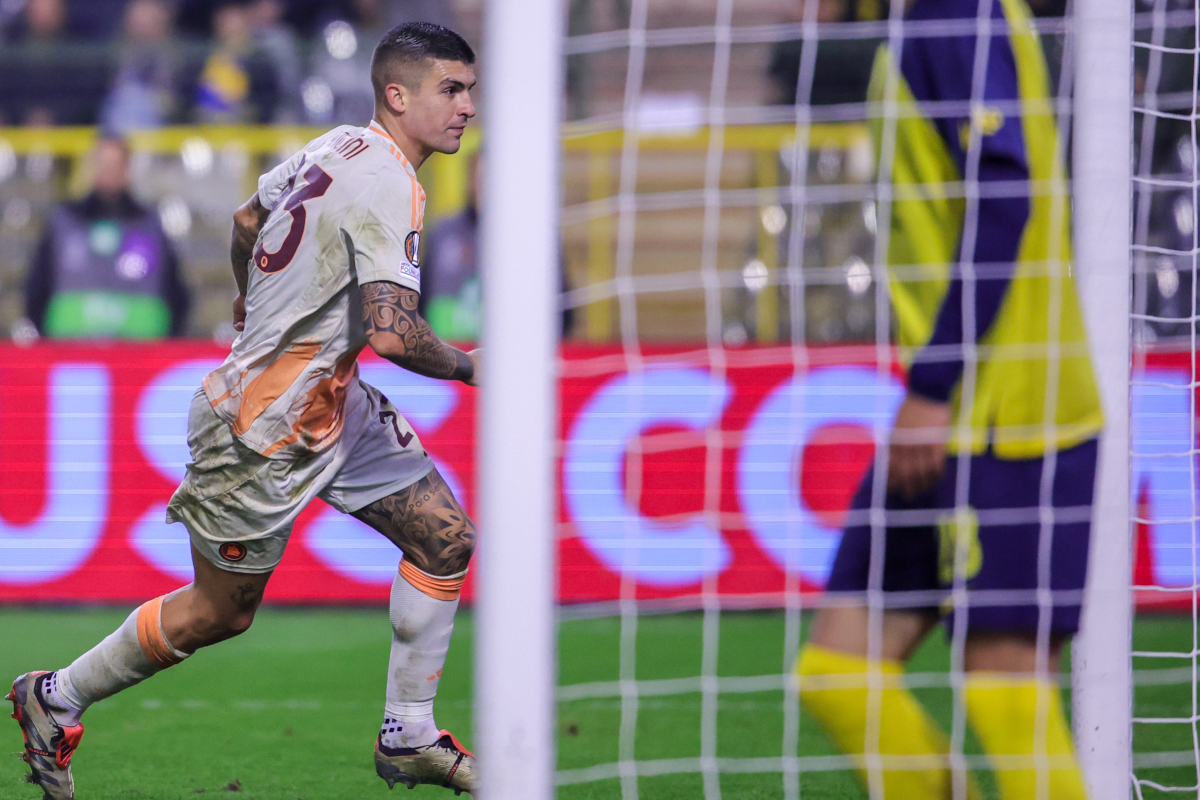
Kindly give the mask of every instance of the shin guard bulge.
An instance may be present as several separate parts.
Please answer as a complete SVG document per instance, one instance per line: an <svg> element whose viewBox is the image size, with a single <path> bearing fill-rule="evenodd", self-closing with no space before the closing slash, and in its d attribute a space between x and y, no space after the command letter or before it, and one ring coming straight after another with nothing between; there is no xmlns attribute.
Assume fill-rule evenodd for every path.
<svg viewBox="0 0 1200 800"><path fill-rule="evenodd" d="M979 673L967 675L964 692L967 718L994 769L1002 800L1087 800L1085 784L1075 756L1071 734L1065 719L1060 690L1049 681L998 673Z"/></svg>
<svg viewBox="0 0 1200 800"><path fill-rule="evenodd" d="M803 650L797 665L800 682L800 698L809 714L816 718L833 744L855 761L861 779L869 786L882 784L882 800L951 800L953 796L953 776L947 765L948 744L944 735L902 681L903 667L898 661L886 660L872 663L860 656L834 651L810 643ZM882 756L883 768L877 776L868 775L867 753ZM967 797L971 800L979 799L979 790L967 775ZM878 744L868 741L868 727L878 729ZM878 670L878 690L870 690L871 673ZM874 720L873 707L877 703L878 718Z"/></svg>
<svg viewBox="0 0 1200 800"><path fill-rule="evenodd" d="M390 615L393 631L386 698L385 715L394 724L384 725L396 742L409 747L427 744L436 739L437 729L433 722L433 705L448 650L465 573L443 578L431 576L402 561L399 572L394 580L390 600Z"/></svg>
<svg viewBox="0 0 1200 800"><path fill-rule="evenodd" d="M119 628L67 667L58 671L58 691L69 704L79 711L138 683L166 668L179 663L190 655L174 649L164 635L161 624L161 611L164 600L171 595L164 595L146 603L130 614Z"/></svg>

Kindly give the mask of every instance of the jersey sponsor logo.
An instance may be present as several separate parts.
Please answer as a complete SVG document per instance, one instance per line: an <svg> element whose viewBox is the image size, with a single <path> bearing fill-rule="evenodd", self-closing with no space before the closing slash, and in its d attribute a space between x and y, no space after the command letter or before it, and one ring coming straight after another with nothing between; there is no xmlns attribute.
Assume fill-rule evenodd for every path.
<svg viewBox="0 0 1200 800"><path fill-rule="evenodd" d="M971 110L970 121L965 120L959 124L959 133L960 145L964 151L969 148L970 138L973 132L981 137L980 138L994 135L1003 127L1005 120L1004 114L997 108L978 106Z"/></svg>
<svg viewBox="0 0 1200 800"><path fill-rule="evenodd" d="M405 243L405 255L408 261L414 268L419 269L420 265L420 255L419 251L420 243L420 232L416 231L411 231L406 238Z"/></svg>
<svg viewBox="0 0 1200 800"><path fill-rule="evenodd" d="M239 562L243 560L247 554L247 549L243 544L236 542L226 542L221 545L218 551L221 557L225 560L231 562Z"/></svg>

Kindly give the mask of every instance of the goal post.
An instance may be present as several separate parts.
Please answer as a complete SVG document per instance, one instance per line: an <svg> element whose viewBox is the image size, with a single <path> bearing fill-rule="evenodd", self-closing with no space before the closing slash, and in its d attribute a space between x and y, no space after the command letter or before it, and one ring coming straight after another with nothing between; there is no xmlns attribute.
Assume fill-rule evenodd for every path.
<svg viewBox="0 0 1200 800"><path fill-rule="evenodd" d="M1088 579L1080 634L1073 648L1074 723L1080 760L1094 800L1127 800L1131 795L1132 755L1132 675L1131 652L1132 608L1131 574L1132 542L1130 471L1130 313L1131 255L1132 5L1126 0L1074 0L1075 69L1073 181L1075 260L1106 422L1101 442Z"/></svg>
<svg viewBox="0 0 1200 800"><path fill-rule="evenodd" d="M482 392L479 423L480 546L477 562L475 681L476 737L481 773L481 796L487 800L548 800L554 795L555 587L555 477L558 269L559 161L563 23L561 3L556 0L490 1L485 5L483 117L484 138L481 255L484 306Z"/></svg>

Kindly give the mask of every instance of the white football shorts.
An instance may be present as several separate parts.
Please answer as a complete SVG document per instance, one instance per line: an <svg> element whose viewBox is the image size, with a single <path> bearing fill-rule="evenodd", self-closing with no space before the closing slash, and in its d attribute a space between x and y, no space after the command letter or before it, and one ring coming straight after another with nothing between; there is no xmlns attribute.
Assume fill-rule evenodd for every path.
<svg viewBox="0 0 1200 800"><path fill-rule="evenodd" d="M228 424L217 416L202 389L194 395L189 415L188 442L192 458L184 478L168 504L167 522L183 522L196 549L222 570L243 573L271 572L280 563L297 515L317 496L343 513L353 513L424 478L434 465L408 422L377 389L359 381L360 391L347 391L344 425L339 441L322 452L281 458L266 458L238 441Z"/></svg>

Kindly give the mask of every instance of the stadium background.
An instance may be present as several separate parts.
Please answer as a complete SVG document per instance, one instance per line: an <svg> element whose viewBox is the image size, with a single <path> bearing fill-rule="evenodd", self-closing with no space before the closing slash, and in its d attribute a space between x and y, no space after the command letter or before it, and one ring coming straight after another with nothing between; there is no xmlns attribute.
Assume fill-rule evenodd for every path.
<svg viewBox="0 0 1200 800"><path fill-rule="evenodd" d="M561 668L559 765L564 797L621 797L614 775L590 770L617 757L617 600L642 600L637 680L696 683L665 688L659 713L638 717L638 759L694 759L699 739L661 744L665 731L698 727L701 618L688 612L715 588L724 607L762 610L723 618L721 676L745 681L730 727L782 726L787 648L782 607L792 576L803 593L819 592L842 510L875 449L871 428L889 415L901 381L877 370L874 218L866 189L873 172L865 127L839 103L854 92L817 69L806 158L802 314L780 277L793 210L781 198L797 126L779 88L804 3L787 0L738 0L731 24L740 30L782 30L735 43L729 65L720 189L723 204L715 241L720 300L720 368L715 370L701 264L707 231L701 195L711 134L703 123L714 59L712 42L675 33L713 25L712 0L650 2L646 29L667 32L648 56L636 110L642 154L635 191L658 200L639 207L628 282L618 280L618 188L627 54L605 43L629 24L629 0L571 0L563 154L560 528ZM0 6L0 333L0 474L0 665L16 673L32 657L63 660L107 630L118 613L74 604L126 604L176 587L190 573L179 531L161 524L161 509L182 472L185 401L231 340L228 235L230 212L252 192L257 176L332 124L365 122L363 61L380 31L405 18L434 18L480 42L479 0L370 0L166 4L170 25L147 38L131 29L125 0L6 0ZM374 724L374 693L347 700L320 687L346 663L382 661L386 640L382 609L396 554L317 502L297 524L297 536L267 595L269 603L359 605L363 609L276 611L222 657L109 705L128 717L126 732L150 743L182 718L195 727L195 748L224 725L263 726L263 747L299 733L306 747L271 771L241 753L219 768L190 755L181 768L163 744L150 745L156 759L185 778L154 777L153 797L239 781L258 796L361 796L360 790L304 771L330 707L349 708L344 728ZM56 204L84 193L91 181L88 154L101 129L121 128L131 144L132 193L155 213L176 251L192 301L182 340L132 343L48 341L25 317L24 286L42 226ZM1134 324L1142 376L1132 399L1139 517L1134 580L1141 587L1190 586L1194 559L1191 523L1154 524L1193 516L1191 478L1152 456L1194 448L1195 408L1152 384L1190 382L1193 288L1190 258L1149 254L1137 265L1134 300L1148 317ZM472 508L474 496L475 413L471 391L385 370L377 359L363 358L363 369L404 411ZM1191 191L1166 185L1138 196L1139 242L1182 250L1196 227ZM459 157L435 156L420 175L429 195L427 232L472 203L476 134ZM193 78L228 41L238 40L247 80L275 87L232 109L202 102ZM1138 730L1139 766L1166 783L1195 784L1194 747L1184 724ZM1138 152L1149 173L1168 178L1192 174L1196 150L1188 126L1162 119ZM131 124L113 110L132 62L148 53L168 64L148 82L156 117ZM465 729L469 716L469 627L457 634L438 721ZM829 759L804 778L833 797L860 797L844 763L802 718L799 752ZM1193 676L1141 668L1141 714L1164 716L1187 705ZM614 514L645 540L685 541L666 562L621 575L621 548L612 549ZM630 339L644 362L666 368L661 390L696 402L643 402L640 419L627 420ZM197 698L221 691L221 668L258 658L264 674L307 658L314 675L277 685L255 677L219 704ZM1141 650L1185 650L1195 628L1187 617L1142 615L1136 633ZM1140 38L1151 36L1150 11L1168 15L1167 38L1189 48L1195 34L1192 6L1173 1L1137 5ZM105 780L96 797L118 796L133 773L102 766L122 750L114 732L92 734L90 762ZM1156 79L1160 110L1191 108L1191 73L1168 66ZM877 21L882 9L870 0L820 0L822 24ZM1034 5L1054 77L1063 51L1063 3ZM651 797L696 796L696 775L642 778ZM1191 594L1144 591L1137 596L1143 612L1193 609ZM779 796L750 769L727 777L729 797ZM775 519L799 513L812 549L795 553ZM780 484L766 490L746 468L749 454L779 463ZM715 508L704 442L709 428L723 434ZM935 641L918 658L918 674L943 674L949 666L944 645ZM73 545L47 548L42 563L17 562L4 555L40 539ZM338 775L356 774L358 745L329 753ZM924 696L943 718L951 713L948 688L932 680ZM242 31L213 25L213 12L224 4L237 7ZM71 641L20 645L49 623ZM851 57L872 41L845 35L829 45ZM804 400L804 424L782 424L777 411ZM20 796L15 767L0 781L0 797ZM723 739L721 756L750 758L760 753ZM622 329L621 302L635 305L636 330ZM487 107L487 53L481 53L481 114ZM1148 64L1134 65L1144 86Z"/></svg>

